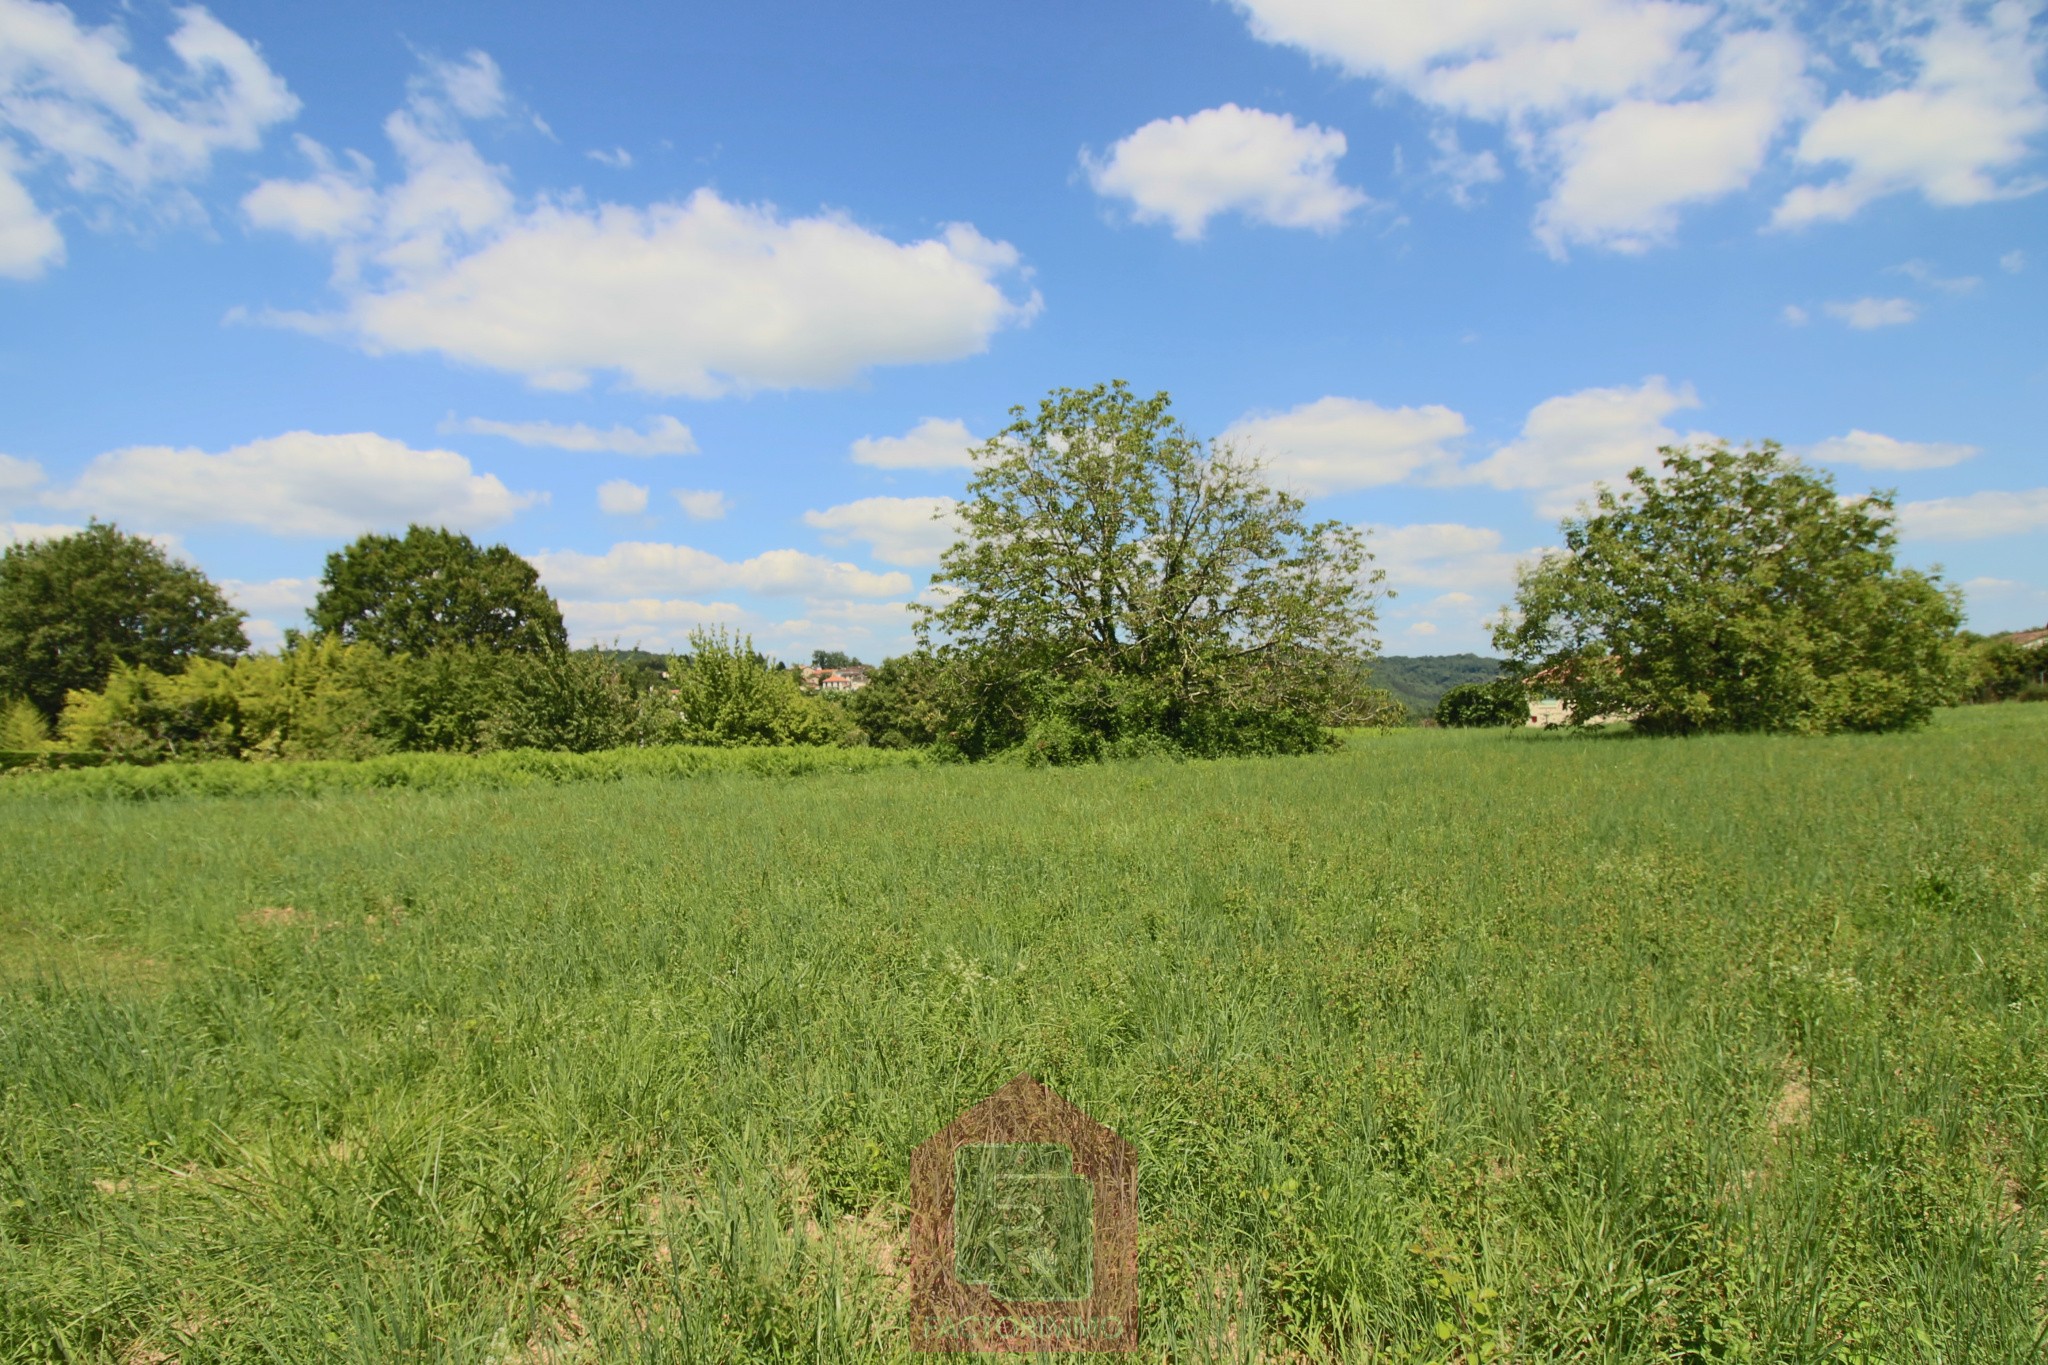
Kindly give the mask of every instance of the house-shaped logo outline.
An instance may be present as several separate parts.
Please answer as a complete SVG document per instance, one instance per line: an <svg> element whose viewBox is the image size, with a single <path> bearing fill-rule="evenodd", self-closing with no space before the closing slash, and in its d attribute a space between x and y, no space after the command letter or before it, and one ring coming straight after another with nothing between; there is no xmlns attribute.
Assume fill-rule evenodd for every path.
<svg viewBox="0 0 2048 1365"><path fill-rule="evenodd" d="M1129 1142L1029 1075L1020 1074L920 1145L912 1155L910 1253L913 1341L918 1349L998 1352L1135 1350L1138 1336L1137 1249L1137 1194L1135 1150ZM1056 1142L1070 1149L1074 1173L1090 1180L1093 1197L1093 1275L1091 1296L1080 1301L1022 1302L997 1299L985 1285L960 1281L954 1270L955 1152L964 1145Z"/></svg>

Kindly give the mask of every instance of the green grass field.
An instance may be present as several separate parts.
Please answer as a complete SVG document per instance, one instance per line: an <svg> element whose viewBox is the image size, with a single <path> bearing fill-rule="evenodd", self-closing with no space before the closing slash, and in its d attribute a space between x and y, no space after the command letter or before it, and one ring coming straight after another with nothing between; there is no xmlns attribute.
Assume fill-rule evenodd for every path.
<svg viewBox="0 0 2048 1365"><path fill-rule="evenodd" d="M1020 1070L1044 1079L1137 1144L1145 1356L1151 1360L2030 1361L2048 1334L2048 705L1946 713L1929 732L1887 738L1666 740L1395 732L1316 758L1049 770L988 767L655 777L506 789L370 790L126 802L30 784L0 792L0 1359L163 1362L890 1360L907 1357L900 1259L911 1148Z"/></svg>

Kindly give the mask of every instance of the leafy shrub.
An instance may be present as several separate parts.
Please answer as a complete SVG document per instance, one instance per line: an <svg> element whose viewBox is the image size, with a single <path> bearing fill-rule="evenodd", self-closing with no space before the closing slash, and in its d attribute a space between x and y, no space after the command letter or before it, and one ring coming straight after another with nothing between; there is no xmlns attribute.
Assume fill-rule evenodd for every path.
<svg viewBox="0 0 2048 1365"><path fill-rule="evenodd" d="M764 658L754 652L751 639L719 629L692 631L689 656L671 660L669 697L660 705L664 713L656 724L672 742L707 745L734 746L843 743L851 738L854 727L847 714L826 698L804 695L794 670L770 668Z"/></svg>
<svg viewBox="0 0 2048 1365"><path fill-rule="evenodd" d="M1530 715L1526 691L1518 681L1501 680L1489 683L1468 683L1449 689L1438 701L1434 717L1439 725L1455 728L1482 728L1520 726L1527 723Z"/></svg>
<svg viewBox="0 0 2048 1365"><path fill-rule="evenodd" d="M0 751L22 754L35 753L47 747L51 739L50 729L40 710L25 698L17 698L0 710Z"/></svg>

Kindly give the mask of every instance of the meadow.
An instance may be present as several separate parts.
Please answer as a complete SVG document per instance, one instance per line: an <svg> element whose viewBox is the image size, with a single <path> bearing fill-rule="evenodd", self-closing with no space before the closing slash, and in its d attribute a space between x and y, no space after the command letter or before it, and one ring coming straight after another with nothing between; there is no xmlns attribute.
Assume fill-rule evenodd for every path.
<svg viewBox="0 0 2048 1365"><path fill-rule="evenodd" d="M123 1363L906 1360L901 1256L910 1151L962 1108L1028 1070L1137 1145L1145 1360L2024 1362L2048 1344L2048 705L1945 712L1929 730L1887 737L1647 739L1420 731L1364 735L1326 756L1040 770L982 765L791 773L619 773L606 780L105 799L97 772L0 781L0 1359Z"/></svg>

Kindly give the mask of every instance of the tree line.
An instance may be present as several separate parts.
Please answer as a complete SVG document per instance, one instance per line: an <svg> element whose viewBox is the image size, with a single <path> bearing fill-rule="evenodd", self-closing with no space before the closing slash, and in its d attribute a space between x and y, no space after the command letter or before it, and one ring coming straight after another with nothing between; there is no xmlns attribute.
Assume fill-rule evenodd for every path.
<svg viewBox="0 0 2048 1365"><path fill-rule="evenodd" d="M441 528L365 536L328 556L307 624L274 653L250 654L241 614L206 577L149 541L104 524L0 554L0 750L64 748L132 759L349 757L396 751L550 748L584 751L646 744L876 744L927 747L962 758L1064 763L1122 756L1301 752L1330 744L1333 727L1401 723L1406 709L1370 676L1384 579L1359 528L1306 518L1303 500L1267 482L1255 457L1187 431L1164 393L1144 398L1119 382L1053 392L978 448L955 540L915 612L916 649L875 669L867 687L838 699L809 695L742 636L702 629L660 668L639 651L571 650L560 609L524 558ZM1670 450L1562 523L1563 548L1525 571L1493 637L1509 663L1500 682L1454 689L1438 705L1446 724L1522 723L1533 692L1561 699L1572 722L1622 716L1646 733L1881 730L1912 726L1965 695L2021 695L2040 678L2031 655L1962 636L1960 595L1936 576L1899 566L1891 497L1840 498L1830 478L1767 444L1755 449Z"/></svg>

